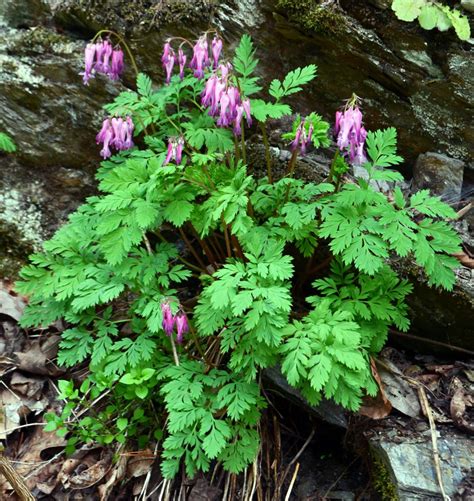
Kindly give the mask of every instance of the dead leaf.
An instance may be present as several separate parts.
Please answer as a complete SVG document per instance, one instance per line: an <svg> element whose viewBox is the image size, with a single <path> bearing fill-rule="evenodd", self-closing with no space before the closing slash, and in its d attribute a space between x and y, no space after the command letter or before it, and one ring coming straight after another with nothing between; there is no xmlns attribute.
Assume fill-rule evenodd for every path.
<svg viewBox="0 0 474 501"><path fill-rule="evenodd" d="M18 296L11 294L7 289L4 282L0 280L0 314L5 315L19 322L26 304L23 299Z"/></svg>
<svg viewBox="0 0 474 501"><path fill-rule="evenodd" d="M42 398L43 389L44 389L46 381L44 378L33 377L29 377L22 375L19 371L15 371L12 376L10 383L10 388L16 392L16 393L32 399L39 400Z"/></svg>
<svg viewBox="0 0 474 501"><path fill-rule="evenodd" d="M466 408L474 406L474 399L472 395L466 394L461 382L458 378L454 378L453 383L456 389L450 403L450 410L451 416L455 424L461 429L469 433L474 434L474 423L470 422L465 414L466 414Z"/></svg>
<svg viewBox="0 0 474 501"><path fill-rule="evenodd" d="M146 450L144 451L140 451L140 455L135 455L129 459L127 467L127 478L136 478L148 474L153 465L155 458L154 453L150 450Z"/></svg>
<svg viewBox="0 0 474 501"><path fill-rule="evenodd" d="M405 379L403 374L391 360L383 359L381 364L377 366L381 380L384 386L386 396L393 407L400 412L411 417L415 417L419 416L421 409L417 393Z"/></svg>
<svg viewBox="0 0 474 501"><path fill-rule="evenodd" d="M25 479L27 485L30 490L34 489L38 484L42 484L48 491L51 485L56 485L56 478L64 459L58 458L53 461L45 461L45 458L52 457L50 451L66 445L66 439L58 437L55 433L44 432L43 427L38 426L31 429L32 431L29 433L17 452L11 459L15 461L14 466L19 475ZM5 479L0 477L0 499L11 499L11 487Z"/></svg>
<svg viewBox="0 0 474 501"><path fill-rule="evenodd" d="M17 364L18 368L33 374L53 376L57 376L66 372L57 366L54 362L57 352L60 339L60 335L44 335L35 339L21 352L16 352L13 354Z"/></svg>
<svg viewBox="0 0 474 501"><path fill-rule="evenodd" d="M37 400L21 396L9 389L3 389L0 393L0 410L2 414L0 417L0 439L5 439L19 427L22 420L23 419L33 413L36 415L45 410L48 405L48 401L44 398Z"/></svg>
<svg viewBox="0 0 474 501"><path fill-rule="evenodd" d="M359 410L359 414L369 417L372 419L382 419L389 415L392 409L392 406L385 393L383 387L383 385L373 358L371 358L371 371L373 376L379 387L379 391L376 397L369 397L364 399L364 403Z"/></svg>
<svg viewBox="0 0 474 501"><path fill-rule="evenodd" d="M109 470L111 466L112 458L112 454L107 454L107 456L100 460L93 463L92 465L76 474L71 476L64 485L66 488L79 489L86 489L91 487L101 481Z"/></svg>
<svg viewBox="0 0 474 501"><path fill-rule="evenodd" d="M106 501L109 499L109 495L117 483L119 483L124 477L127 469L128 457L124 455L121 455L119 461L114 465L113 469L106 474L107 480L106 482L98 486L98 492L100 497L100 501Z"/></svg>
<svg viewBox="0 0 474 501"><path fill-rule="evenodd" d="M458 260L462 265L471 269L474 269L474 258L470 257L466 252L459 252L461 253L456 253L452 255L458 259Z"/></svg>

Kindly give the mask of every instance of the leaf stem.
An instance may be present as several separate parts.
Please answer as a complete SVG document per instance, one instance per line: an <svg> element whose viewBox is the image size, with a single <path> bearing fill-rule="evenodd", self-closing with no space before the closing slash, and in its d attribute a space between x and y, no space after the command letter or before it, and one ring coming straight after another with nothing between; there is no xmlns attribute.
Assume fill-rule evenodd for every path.
<svg viewBox="0 0 474 501"><path fill-rule="evenodd" d="M259 126L262 132L262 136L265 149L265 154L267 170L267 176L269 180L270 183L273 184L272 169L272 164L269 144L268 137L266 129L265 124L261 122L259 122Z"/></svg>
<svg viewBox="0 0 474 501"><path fill-rule="evenodd" d="M330 184L331 182L332 184L335 173L336 164L340 154L340 152L339 148L337 148L334 156L332 161L329 173L327 180Z"/></svg>

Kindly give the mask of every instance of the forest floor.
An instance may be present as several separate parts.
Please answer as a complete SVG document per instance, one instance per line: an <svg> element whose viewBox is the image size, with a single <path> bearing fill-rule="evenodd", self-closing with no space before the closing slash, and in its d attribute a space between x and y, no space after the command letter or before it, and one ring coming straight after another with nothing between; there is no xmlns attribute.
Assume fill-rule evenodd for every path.
<svg viewBox="0 0 474 501"><path fill-rule="evenodd" d="M240 476L226 474L218 463L206 474L190 479L183 474L172 482L162 479L159 467L159 443L151 443L144 451L122 446L83 445L70 456L65 453L66 437L59 437L53 432L44 432L44 413L58 411L65 403L58 399L58 380L71 378L80 381L87 371L87 365L79 366L67 372L54 363L62 326L60 322L44 331L26 332L17 325L26 302L13 293L10 285L0 282L0 436L5 449L0 454L0 499L29 499L62 501L83 500L252 500L360 500L392 499L394 488L392 480L376 458L370 444L382 436L396 443L416 434L426 434L432 437L433 468L439 463L436 439L440 430L470 435L474 434L473 407L474 362L464 354L441 356L415 354L393 345L386 348L373 364L373 373L383 389L377 398L367 400L358 414L342 413L348 425L337 427L317 418L287 398L283 390L270 385L264 391L268 404L261 425L262 444L256 462ZM454 498L474 500L474 476L468 471ZM97 405L106 405L106 398Z"/></svg>

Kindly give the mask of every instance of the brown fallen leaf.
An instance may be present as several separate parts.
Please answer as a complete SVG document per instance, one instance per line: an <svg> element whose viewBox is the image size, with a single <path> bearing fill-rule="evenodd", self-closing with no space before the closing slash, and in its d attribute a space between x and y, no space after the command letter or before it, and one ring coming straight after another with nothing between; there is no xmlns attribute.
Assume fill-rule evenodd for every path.
<svg viewBox="0 0 474 501"><path fill-rule="evenodd" d="M469 421L466 415L466 408L474 406L474 400L473 396L466 393L459 378L454 378L452 384L456 388L450 403L450 410L451 416L456 426L465 431L471 434L474 434L474 423Z"/></svg>
<svg viewBox="0 0 474 501"><path fill-rule="evenodd" d="M117 463L115 463L113 467L106 475L107 481L104 483L98 486L98 492L100 497L100 501L105 501L109 500L109 496L115 485L122 481L125 476L127 469L127 464L129 459L126 455L121 455Z"/></svg>
<svg viewBox="0 0 474 501"><path fill-rule="evenodd" d="M13 463L15 469L21 477L23 477L29 489L33 490L39 483L47 490L53 489L56 484L56 477L61 468L62 458L57 458L52 461L47 459L55 456L50 451L56 452L57 448L63 448L66 444L66 440L53 433L44 432L43 427L38 426L33 428L15 454L9 456ZM12 499L11 494L11 487L5 479L0 477L0 499Z"/></svg>
<svg viewBox="0 0 474 501"><path fill-rule="evenodd" d="M26 305L25 301L20 297L12 293L3 280L0 280L0 315L5 315L15 320L15 321L19 321L23 313L23 311Z"/></svg>
<svg viewBox="0 0 474 501"><path fill-rule="evenodd" d="M10 388L16 392L16 393L26 397L38 400L42 398L43 391L45 387L46 379L42 378L26 376L17 371L15 371L12 376L10 383Z"/></svg>
<svg viewBox="0 0 474 501"><path fill-rule="evenodd" d="M20 352L14 352L12 358L14 358L18 367L22 370L34 374L53 376L57 376L64 373L64 369L59 368L54 362L57 352L60 339L60 335L44 335L33 340Z"/></svg>
<svg viewBox="0 0 474 501"><path fill-rule="evenodd" d="M474 269L474 259L465 252L459 252L461 253L456 253L452 255L458 259L458 260L462 265L471 269Z"/></svg>
<svg viewBox="0 0 474 501"><path fill-rule="evenodd" d="M392 406L385 393L382 382L373 358L371 357L370 361L371 363L371 371L373 376L379 387L379 391L376 397L365 397L363 403L359 410L359 414L369 417L372 419L382 419L389 415L392 409Z"/></svg>
<svg viewBox="0 0 474 501"><path fill-rule="evenodd" d="M417 393L408 382L404 375L392 361L382 358L377 366L381 380L384 386L385 394L387 398L395 409L404 414L411 417L415 417L419 416L421 409Z"/></svg>

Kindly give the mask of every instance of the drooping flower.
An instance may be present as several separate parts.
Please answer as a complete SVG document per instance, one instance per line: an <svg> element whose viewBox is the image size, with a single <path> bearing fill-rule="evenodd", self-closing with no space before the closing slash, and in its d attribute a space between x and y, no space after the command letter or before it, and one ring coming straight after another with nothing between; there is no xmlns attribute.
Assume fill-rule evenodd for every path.
<svg viewBox="0 0 474 501"><path fill-rule="evenodd" d="M181 80L185 79L184 78L184 71L186 63L187 57L184 53L182 49L183 48L179 48L178 53L178 57L179 71L180 69L179 75Z"/></svg>
<svg viewBox="0 0 474 501"><path fill-rule="evenodd" d="M212 53L213 57L214 69L217 69L218 65L218 63L223 44L222 39L216 35L212 41L211 48L212 46Z"/></svg>
<svg viewBox="0 0 474 501"><path fill-rule="evenodd" d="M305 120L302 120L298 127L296 131L294 140L292 141L291 146L292 151L296 151L298 148L300 155L305 155L307 147L310 145L313 131L313 126L310 122L310 124L307 131Z"/></svg>
<svg viewBox="0 0 474 501"><path fill-rule="evenodd" d="M126 150L133 147L133 135L134 125L131 117L129 115L125 120L119 117L107 118L103 121L101 129L96 137L97 144L103 143L103 147L100 153L103 158L105 159L111 156L111 147L118 151Z"/></svg>
<svg viewBox="0 0 474 501"><path fill-rule="evenodd" d="M177 334L176 339L178 343L182 343L183 339L183 335L189 331L189 326L186 314L182 311L178 312L178 313L175 318L176 328Z"/></svg>
<svg viewBox="0 0 474 501"><path fill-rule="evenodd" d="M90 78L94 77L96 73L104 74L113 80L117 80L123 72L124 66L124 56L121 47L113 48L109 39L103 40L99 39L96 43L88 43L85 49L84 65L83 80L84 84L88 85Z"/></svg>
<svg viewBox="0 0 474 501"><path fill-rule="evenodd" d="M173 137L169 138L168 142L168 146L167 153L163 166L167 165L169 163L173 160L175 161L176 165L180 165L182 160L182 155L184 147L184 139L182 135L178 137Z"/></svg>
<svg viewBox="0 0 474 501"><path fill-rule="evenodd" d="M88 86L89 79L95 75L93 75L94 65L94 60L96 52L96 44L88 43L85 49L85 58L84 56L85 64L85 68L83 74L83 83Z"/></svg>
<svg viewBox="0 0 474 501"><path fill-rule="evenodd" d="M113 50L112 55L111 66L108 75L112 80L118 80L123 71L124 67L124 55L122 49L120 48Z"/></svg>
<svg viewBox="0 0 474 501"><path fill-rule="evenodd" d="M337 146L342 153L349 158L351 164L360 165L366 161L366 157L364 149L367 133L366 129L362 126L363 118L362 113L358 106L349 106L342 112L336 112L335 130L335 134L337 138Z"/></svg>
<svg viewBox="0 0 474 501"><path fill-rule="evenodd" d="M207 40L205 35L203 35L197 41L193 48L193 56L190 62L190 68L194 70L194 76L199 79L204 78L204 68L209 66L209 62L208 45Z"/></svg>
<svg viewBox="0 0 474 501"><path fill-rule="evenodd" d="M166 73L166 84L169 84L171 79L172 72L175 62L175 54L172 48L171 50L170 48L168 56L165 63L164 62L164 66Z"/></svg>
<svg viewBox="0 0 474 501"><path fill-rule="evenodd" d="M176 318L172 313L169 303L166 301L161 303L162 319L162 327L165 332L169 336L171 336L173 332L175 323L176 322Z"/></svg>

